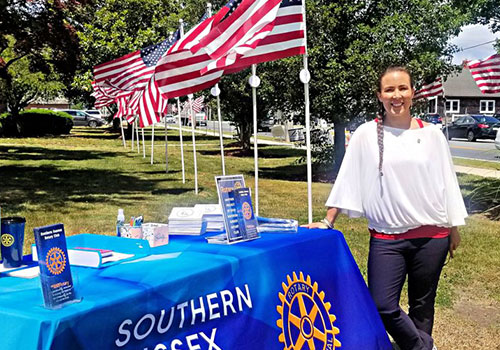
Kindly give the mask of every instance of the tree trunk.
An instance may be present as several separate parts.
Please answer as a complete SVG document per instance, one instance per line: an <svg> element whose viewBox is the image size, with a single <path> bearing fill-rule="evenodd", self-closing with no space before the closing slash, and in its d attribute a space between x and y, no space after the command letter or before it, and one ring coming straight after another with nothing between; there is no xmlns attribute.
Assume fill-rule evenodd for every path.
<svg viewBox="0 0 500 350"><path fill-rule="evenodd" d="M335 161L334 170L338 172L342 163L343 158L345 154L345 135L346 123L335 123L334 128L335 135L334 136Z"/></svg>

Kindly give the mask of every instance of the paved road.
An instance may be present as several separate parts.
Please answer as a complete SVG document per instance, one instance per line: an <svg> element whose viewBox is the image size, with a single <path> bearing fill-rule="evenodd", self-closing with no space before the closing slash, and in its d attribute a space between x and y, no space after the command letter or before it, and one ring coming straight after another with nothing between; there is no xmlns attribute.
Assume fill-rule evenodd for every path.
<svg viewBox="0 0 500 350"><path fill-rule="evenodd" d="M454 139L449 142L452 156L457 157L496 161L500 162L500 150L495 149L494 140L478 140L475 142L468 142L464 139Z"/></svg>
<svg viewBox="0 0 500 350"><path fill-rule="evenodd" d="M500 161L500 151L495 148L493 140L478 140L475 142L468 142L464 139L454 139L450 141L450 147L452 156L459 157L492 161ZM223 132L227 133L231 132L235 132L234 127L229 124L226 120L223 124ZM218 122L214 121L208 121L207 129L218 131ZM271 136L271 133L267 132L259 132L258 136ZM201 132L205 130L204 126L196 128Z"/></svg>

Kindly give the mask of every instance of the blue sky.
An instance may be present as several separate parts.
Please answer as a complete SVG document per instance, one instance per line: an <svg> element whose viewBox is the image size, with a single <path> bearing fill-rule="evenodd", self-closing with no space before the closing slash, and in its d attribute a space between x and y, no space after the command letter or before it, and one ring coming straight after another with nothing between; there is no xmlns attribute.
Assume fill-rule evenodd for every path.
<svg viewBox="0 0 500 350"><path fill-rule="evenodd" d="M450 42L456 45L460 48L465 48L476 45L493 40L496 38L500 38L500 33L498 32L494 34L489 30L487 26L477 25L470 25L462 28L462 32L456 37L451 40ZM460 64L465 59L484 59L496 53L493 47L493 43L488 44L456 53L453 58L453 63Z"/></svg>

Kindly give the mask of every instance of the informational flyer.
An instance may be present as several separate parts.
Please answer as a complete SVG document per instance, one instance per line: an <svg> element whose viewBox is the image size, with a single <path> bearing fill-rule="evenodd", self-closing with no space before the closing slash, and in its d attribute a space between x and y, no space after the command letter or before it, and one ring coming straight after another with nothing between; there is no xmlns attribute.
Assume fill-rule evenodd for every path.
<svg viewBox="0 0 500 350"><path fill-rule="evenodd" d="M224 220L224 225L227 237L229 243L243 239L240 230L238 216L236 209L233 190L236 189L245 187L243 175L229 175L227 176L218 176L215 178L219 200L222 208Z"/></svg>
<svg viewBox="0 0 500 350"><path fill-rule="evenodd" d="M40 277L45 307L52 309L60 307L64 304L75 299L75 294L69 262L64 227L63 223L34 228L35 240L40 271Z"/></svg>
<svg viewBox="0 0 500 350"><path fill-rule="evenodd" d="M216 182L219 199L223 213L226 240L224 241L228 244L258 238L259 236L257 229L257 222L253 212L250 189L245 186L243 175L231 175L227 176L220 176L216 177ZM211 243L223 244L221 237L211 239L206 239Z"/></svg>
<svg viewBox="0 0 500 350"><path fill-rule="evenodd" d="M236 209L238 215L240 232L243 239L253 239L259 237L257 229L258 224L254 212L252 202L250 189L245 187L233 190L234 198Z"/></svg>

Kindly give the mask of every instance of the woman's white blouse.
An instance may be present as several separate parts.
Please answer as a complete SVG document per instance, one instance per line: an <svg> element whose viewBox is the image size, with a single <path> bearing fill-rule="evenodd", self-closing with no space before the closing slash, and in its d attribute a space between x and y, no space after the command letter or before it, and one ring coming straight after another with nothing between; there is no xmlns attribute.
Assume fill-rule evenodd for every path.
<svg viewBox="0 0 500 350"><path fill-rule="evenodd" d="M383 176L378 175L379 151L377 140L376 122L372 121L361 125L356 131L351 139L338 175L326 204L329 207L335 207L352 217L365 216L369 222L369 227L379 232L392 234L401 233L423 225L434 225L446 227L464 225L467 214L454 169L447 141L439 127L430 125L417 129L401 129L384 126Z"/></svg>

